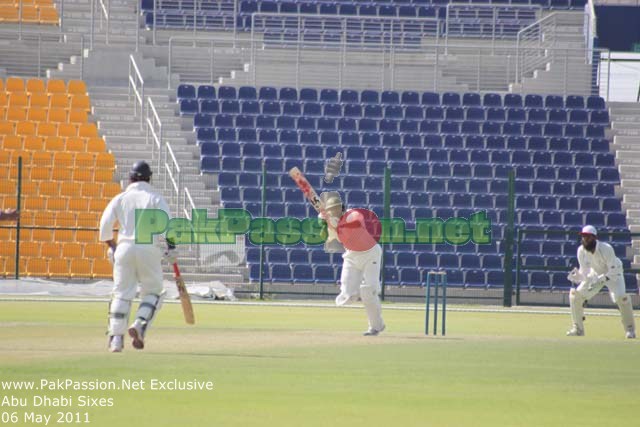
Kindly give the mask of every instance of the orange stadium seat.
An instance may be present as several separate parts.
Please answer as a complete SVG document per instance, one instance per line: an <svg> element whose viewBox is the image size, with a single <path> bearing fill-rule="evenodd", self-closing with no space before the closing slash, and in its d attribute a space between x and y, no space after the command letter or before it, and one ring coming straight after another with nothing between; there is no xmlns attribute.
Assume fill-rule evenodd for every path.
<svg viewBox="0 0 640 427"><path fill-rule="evenodd" d="M68 182L62 182L60 188L60 195L66 197L80 197L81 193L81 187L82 189L81 183L77 182L70 181Z"/></svg>
<svg viewBox="0 0 640 427"><path fill-rule="evenodd" d="M27 94L23 92L14 92L9 94L9 104L7 104L11 107L27 107L29 104L29 98Z"/></svg>
<svg viewBox="0 0 640 427"><path fill-rule="evenodd" d="M15 256L15 243L13 242L5 241L1 241L0 244L0 256L4 257L11 256Z"/></svg>
<svg viewBox="0 0 640 427"><path fill-rule="evenodd" d="M106 207L108 203L109 202L105 199L101 198L94 198L89 200L89 210L93 212L95 212L102 213Z"/></svg>
<svg viewBox="0 0 640 427"><path fill-rule="evenodd" d="M16 130L16 134L25 136L30 135L36 135L37 131L37 126L36 122L25 121L21 121L17 123Z"/></svg>
<svg viewBox="0 0 640 427"><path fill-rule="evenodd" d="M32 238L34 241L47 242L51 242L53 239L53 234L52 230L40 229L34 229L33 232Z"/></svg>
<svg viewBox="0 0 640 427"><path fill-rule="evenodd" d="M111 278L113 273L113 268L108 260L104 259L95 259L93 263L92 270L92 278Z"/></svg>
<svg viewBox="0 0 640 427"><path fill-rule="evenodd" d="M31 168L30 171L30 179L35 180L48 180L52 178L52 171L50 167L37 167L35 168Z"/></svg>
<svg viewBox="0 0 640 427"><path fill-rule="evenodd" d="M3 121L5 122L0 122L0 135L15 135L15 125L13 122L9 122Z"/></svg>
<svg viewBox="0 0 640 427"><path fill-rule="evenodd" d="M87 123L88 121L88 116L86 111L82 110L75 110L73 109L69 111L68 118L69 122L74 123Z"/></svg>
<svg viewBox="0 0 640 427"><path fill-rule="evenodd" d="M65 93L51 93L49 100L50 102L49 107L52 108L68 108L69 106L69 96Z"/></svg>
<svg viewBox="0 0 640 427"><path fill-rule="evenodd" d="M34 5L24 4L22 6L22 21L26 23L39 23L40 20L38 7Z"/></svg>
<svg viewBox="0 0 640 427"><path fill-rule="evenodd" d="M48 114L47 110L41 107L30 107L27 114L27 118L29 121L40 122L46 122Z"/></svg>
<svg viewBox="0 0 640 427"><path fill-rule="evenodd" d="M61 251L61 247L60 243L56 242L45 242L41 244L41 256L44 258L56 258L60 256Z"/></svg>
<svg viewBox="0 0 640 427"><path fill-rule="evenodd" d="M62 250L62 256L66 258L81 258L83 255L83 245L73 242L64 243Z"/></svg>
<svg viewBox="0 0 640 427"><path fill-rule="evenodd" d="M83 197L90 198L95 197L99 197L101 193L101 189L102 185L100 183L90 182L83 182L82 185L82 189L81 193Z"/></svg>
<svg viewBox="0 0 640 427"><path fill-rule="evenodd" d="M30 197L24 199L24 209L31 210L44 210L46 205L45 200L44 198L38 197Z"/></svg>
<svg viewBox="0 0 640 427"><path fill-rule="evenodd" d="M22 194L28 196L33 196L39 194L39 186L37 182L31 182L23 182L22 185Z"/></svg>
<svg viewBox="0 0 640 427"><path fill-rule="evenodd" d="M32 109L34 107L49 108L49 95L50 94L42 92L44 93L31 93L29 97L29 105Z"/></svg>
<svg viewBox="0 0 640 427"><path fill-rule="evenodd" d="M115 158L113 154L104 152L106 153L98 153L95 160L96 168L114 170L116 165L115 162Z"/></svg>
<svg viewBox="0 0 640 427"><path fill-rule="evenodd" d="M6 116L6 112L7 108L3 105L0 105L0 121L1 121L5 120Z"/></svg>
<svg viewBox="0 0 640 427"><path fill-rule="evenodd" d="M70 274L72 278L77 277L91 277L92 272L91 267L91 262L86 259L81 259L75 258L71 259L70 266Z"/></svg>
<svg viewBox="0 0 640 427"><path fill-rule="evenodd" d="M106 258L106 245L103 243L87 243L84 247L84 251L83 253L85 258Z"/></svg>
<svg viewBox="0 0 640 427"><path fill-rule="evenodd" d="M41 182L39 186L39 193L43 196L51 197L51 196L55 197L59 196L60 192L60 187L59 182L53 181L49 181L47 182Z"/></svg>
<svg viewBox="0 0 640 427"><path fill-rule="evenodd" d="M1 77L0 79L0 91L4 91L5 89L4 81Z"/></svg>
<svg viewBox="0 0 640 427"><path fill-rule="evenodd" d="M102 197L107 197L105 198L111 199L121 192L122 190L119 184L114 182L108 182L106 183L105 183L103 188Z"/></svg>
<svg viewBox="0 0 640 427"><path fill-rule="evenodd" d="M25 150L38 151L44 151L44 138L37 136L27 136L23 138L23 145ZM49 157L49 163L52 161ZM48 154L50 158L52 154Z"/></svg>
<svg viewBox="0 0 640 427"><path fill-rule="evenodd" d="M81 228L94 228L98 227L100 219L100 213L90 212L79 212L77 215L77 226Z"/></svg>
<svg viewBox="0 0 640 427"><path fill-rule="evenodd" d="M42 122L38 124L37 133L39 136L58 136L58 127L56 124L52 123L44 122Z"/></svg>
<svg viewBox="0 0 640 427"><path fill-rule="evenodd" d="M25 86L24 81L22 78L16 77L9 77L6 79L5 86L5 91L10 92L24 92L25 90Z"/></svg>
<svg viewBox="0 0 640 427"><path fill-rule="evenodd" d="M87 88L85 82L81 80L69 80L68 85L68 93L71 94L75 94L86 95L87 93Z"/></svg>
<svg viewBox="0 0 640 427"><path fill-rule="evenodd" d="M79 136L83 137L92 138L99 137L97 127L95 123L85 123L80 125L79 124L78 135Z"/></svg>
<svg viewBox="0 0 640 427"><path fill-rule="evenodd" d="M59 25L59 16L57 10L53 7L40 7L40 24L46 24Z"/></svg>
<svg viewBox="0 0 640 427"><path fill-rule="evenodd" d="M32 154L32 158L31 163L34 166L38 166L47 167L51 165L53 156L52 153L44 151L37 151ZM28 148L25 142L25 149Z"/></svg>
<svg viewBox="0 0 640 427"><path fill-rule="evenodd" d="M73 167L74 163L74 153L65 152L61 151L62 152L55 152L53 162L56 168L69 168Z"/></svg>
<svg viewBox="0 0 640 427"><path fill-rule="evenodd" d="M8 104L8 95L4 91L0 91L0 105L5 106L9 105Z"/></svg>
<svg viewBox="0 0 640 427"><path fill-rule="evenodd" d="M73 109L83 110L87 112L91 112L91 106L89 96L80 94L76 94L71 96L70 108Z"/></svg>
<svg viewBox="0 0 640 427"><path fill-rule="evenodd" d="M78 126L74 124L66 123L60 123L58 126L58 136L65 137L71 137L78 136Z"/></svg>
<svg viewBox="0 0 640 427"><path fill-rule="evenodd" d="M94 178L96 182L109 182L113 181L113 171L108 169L97 169L95 172Z"/></svg>
<svg viewBox="0 0 640 427"><path fill-rule="evenodd" d="M71 180L72 176L72 170L67 167L54 167L52 170L51 175L51 179L61 181L66 181Z"/></svg>
<svg viewBox="0 0 640 427"><path fill-rule="evenodd" d="M65 140L66 139L55 136L50 136L45 139L45 149L49 151L64 151L65 149Z"/></svg>
<svg viewBox="0 0 640 427"><path fill-rule="evenodd" d="M99 138L89 138L87 141L87 145L86 150L90 152L102 152L106 151L106 145L104 139L97 137Z"/></svg>
<svg viewBox="0 0 640 427"><path fill-rule="evenodd" d="M66 109L64 108L57 108L53 107L49 109L48 120L48 121L58 123L64 123L68 122L68 114Z"/></svg>
<svg viewBox="0 0 640 427"><path fill-rule="evenodd" d="M40 247L41 245L35 242L30 242L20 241L20 256L31 257L40 257Z"/></svg>
<svg viewBox="0 0 640 427"><path fill-rule="evenodd" d="M91 243L97 243L98 241L98 231L78 230L77 233L76 238L78 242ZM91 227L97 227L98 224L95 224Z"/></svg>
<svg viewBox="0 0 640 427"><path fill-rule="evenodd" d="M67 200L66 198L56 197L49 197L47 200L46 205L46 209L50 211L66 211L67 209Z"/></svg>
<svg viewBox="0 0 640 427"><path fill-rule="evenodd" d="M65 259L51 259L49 262L49 268L48 273L49 277L56 278L62 278L70 276L69 267L69 262Z"/></svg>
<svg viewBox="0 0 640 427"><path fill-rule="evenodd" d="M6 111L6 120L17 121L23 121L27 120L27 108L25 107L10 106Z"/></svg>
<svg viewBox="0 0 640 427"><path fill-rule="evenodd" d="M69 203L69 207L67 208L71 211L78 212L84 212L88 211L89 203L89 199L81 197L77 197L79 198L70 198Z"/></svg>
<svg viewBox="0 0 640 427"><path fill-rule="evenodd" d="M75 137L69 137L71 138L67 138L66 145L66 150L69 151L79 152L83 152L86 150L86 146L85 141L83 138Z"/></svg>
<svg viewBox="0 0 640 427"><path fill-rule="evenodd" d="M42 258L28 258L26 265L26 270L27 276L32 277L36 276L37 277L47 276L48 268L47 264L48 264L47 260Z"/></svg>
<svg viewBox="0 0 640 427"><path fill-rule="evenodd" d="M22 150L23 146L23 140L20 136L12 135L6 135L3 139L2 148L5 150Z"/></svg>
<svg viewBox="0 0 640 427"><path fill-rule="evenodd" d="M55 219L55 223L56 227L60 227L67 228L76 227L76 214L72 212L57 212Z"/></svg>
<svg viewBox="0 0 640 427"><path fill-rule="evenodd" d="M51 79L47 81L46 89L48 93L55 94L66 94L67 92L66 86L63 80L57 79Z"/></svg>
<svg viewBox="0 0 640 427"><path fill-rule="evenodd" d="M58 229L54 231L54 241L57 242L74 242L75 240L75 231L71 230L60 230Z"/></svg>
<svg viewBox="0 0 640 427"><path fill-rule="evenodd" d="M19 10L17 6L5 6L7 7L0 8L0 22L15 22L19 20Z"/></svg>
<svg viewBox="0 0 640 427"><path fill-rule="evenodd" d="M93 181L94 179L94 173L93 169L85 168L78 168L76 167L73 172L73 177L72 179L77 182L84 182Z"/></svg>
<svg viewBox="0 0 640 427"><path fill-rule="evenodd" d="M26 85L26 91L30 93L43 93L47 90L46 89L44 82L42 79L34 78L32 78L27 80Z"/></svg>
<svg viewBox="0 0 640 427"><path fill-rule="evenodd" d="M84 169L88 168L92 169L96 167L96 162L94 153L81 152L76 154L75 159L75 167L78 169Z"/></svg>

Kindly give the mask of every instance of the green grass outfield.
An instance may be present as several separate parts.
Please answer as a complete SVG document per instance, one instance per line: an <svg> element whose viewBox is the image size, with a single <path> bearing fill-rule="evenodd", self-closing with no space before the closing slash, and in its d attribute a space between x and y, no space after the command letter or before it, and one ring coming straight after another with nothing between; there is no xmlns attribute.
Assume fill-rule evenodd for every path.
<svg viewBox="0 0 640 427"><path fill-rule="evenodd" d="M146 390L82 391L0 390L0 397L28 398L26 407L0 406L0 416L10 418L3 425L41 425L23 417L28 413L53 415L48 425L58 425L58 412L88 414L91 426L369 426L597 426L632 425L637 416L640 387L640 341L624 339L618 316L590 316L586 323L588 337L579 338L563 336L570 322L567 314L449 312L447 338L423 336L424 311L384 310L388 329L380 337L362 337L366 325L364 309L197 304L197 326L185 326L177 304L166 304L147 339L147 349L134 352L128 341L123 354L107 353L105 331L107 303L90 302L30 302L0 301L0 381L34 381L36 388L42 379L101 380L121 384L121 379L145 381ZM213 381L213 391L174 391L148 390L153 378L163 381L180 380ZM34 396L72 398L70 407L34 407ZM112 407L78 407L80 396L111 399ZM10 423L11 414L15 412L18 422Z"/></svg>

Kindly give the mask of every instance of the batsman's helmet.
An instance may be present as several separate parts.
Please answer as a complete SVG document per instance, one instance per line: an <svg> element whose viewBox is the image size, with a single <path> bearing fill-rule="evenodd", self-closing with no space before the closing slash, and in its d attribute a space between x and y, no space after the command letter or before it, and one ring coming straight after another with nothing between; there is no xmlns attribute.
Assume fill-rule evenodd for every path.
<svg viewBox="0 0 640 427"><path fill-rule="evenodd" d="M136 161L133 165L129 173L130 179L138 181L139 180L147 180L151 178L152 172L150 166L144 161Z"/></svg>

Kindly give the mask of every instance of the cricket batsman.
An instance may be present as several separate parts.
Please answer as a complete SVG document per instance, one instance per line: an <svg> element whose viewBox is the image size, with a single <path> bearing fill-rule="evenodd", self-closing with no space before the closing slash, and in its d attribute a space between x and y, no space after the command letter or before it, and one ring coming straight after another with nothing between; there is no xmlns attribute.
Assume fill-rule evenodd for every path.
<svg viewBox="0 0 640 427"><path fill-rule="evenodd" d="M604 285L608 288L612 301L617 304L621 314L621 321L628 339L636 338L635 327L631 298L626 292L622 262L616 255L611 245L597 240L597 231L595 227L588 225L581 230L582 243L577 252L577 256L579 264L579 269L575 268L568 276L569 281L579 286L570 290L570 304L573 327L567 332L567 336L584 336L583 322L584 318L584 303L598 293Z"/></svg>
<svg viewBox="0 0 640 427"><path fill-rule="evenodd" d="M352 209L345 211L340 195L336 192L322 193L326 215L325 219L328 224L328 243L336 239L344 248L340 292L336 299L336 305L342 306L354 301L359 296L363 303L368 317L368 330L364 332L364 336L376 336L385 329L379 296L381 289L380 281L382 250L375 236L380 236L380 223L375 214L367 209ZM339 155L328 161L326 168L327 174L331 171L333 176L337 176L342 162ZM326 252L337 252L336 248L325 245Z"/></svg>
<svg viewBox="0 0 640 427"><path fill-rule="evenodd" d="M138 161L133 165L129 175L129 184L123 192L114 197L105 209L101 218L99 240L109 245L108 256L113 266L113 275L114 285L109 310L108 324L109 348L110 352L121 352L124 345L123 340L124 334L128 332L134 348L143 350L145 334L161 306L164 295L162 266L163 250L153 244L135 244L136 209L159 209L169 215L169 208L164 198L153 189L149 183L152 175L151 167L145 161ZM138 281L140 285L140 295L141 301L133 322L127 330L132 301L136 294ZM163 257L171 263L175 262L175 246L169 241ZM118 242L113 241L113 227L117 220L119 224Z"/></svg>

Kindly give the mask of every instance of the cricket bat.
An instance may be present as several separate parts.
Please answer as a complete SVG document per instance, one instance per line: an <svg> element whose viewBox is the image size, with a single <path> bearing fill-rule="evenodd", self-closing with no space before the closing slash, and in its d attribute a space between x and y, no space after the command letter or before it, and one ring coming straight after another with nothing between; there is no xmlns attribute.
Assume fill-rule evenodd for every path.
<svg viewBox="0 0 640 427"><path fill-rule="evenodd" d="M195 320L194 313L192 305L191 300L187 291L185 283L181 276L177 263L174 263L173 266L176 284L179 293L179 297L181 304L183 313L186 323L191 325L195 324Z"/></svg>
<svg viewBox="0 0 640 427"><path fill-rule="evenodd" d="M303 193L304 197L309 201L315 210L325 218L329 218L329 216L326 212L322 201L306 178L299 169L298 167L292 167L289 172L290 176ZM327 224L334 229L337 227L337 223L333 224L328 221Z"/></svg>

